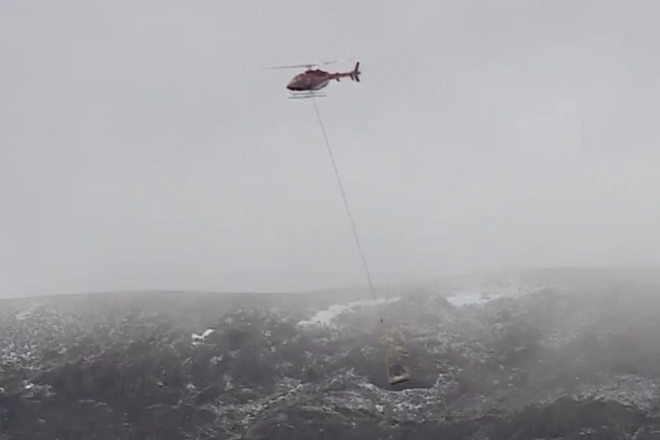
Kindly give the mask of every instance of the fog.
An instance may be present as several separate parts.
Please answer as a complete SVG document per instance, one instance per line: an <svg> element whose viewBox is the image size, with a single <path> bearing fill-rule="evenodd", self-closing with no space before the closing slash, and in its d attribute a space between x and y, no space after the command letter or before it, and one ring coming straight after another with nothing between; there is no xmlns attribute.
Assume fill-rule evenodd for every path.
<svg viewBox="0 0 660 440"><path fill-rule="evenodd" d="M654 264L660 258L659 85L657 1L414 1L410 2L266 0L219 1L125 0L4 0L0 6L1 97L0 102L0 296L134 289L301 290L360 284L366 281L311 101L289 101L285 85L298 70L263 71L263 67L350 58L362 61L362 82L331 83L319 104L376 283L435 278L446 274L517 267ZM351 69L352 61L327 68Z"/></svg>

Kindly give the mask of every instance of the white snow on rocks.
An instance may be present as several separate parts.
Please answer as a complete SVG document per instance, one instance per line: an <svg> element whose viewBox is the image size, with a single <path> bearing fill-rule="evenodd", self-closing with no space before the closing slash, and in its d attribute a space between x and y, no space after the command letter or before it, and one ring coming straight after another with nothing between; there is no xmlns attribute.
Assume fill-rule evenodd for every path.
<svg viewBox="0 0 660 440"><path fill-rule="evenodd" d="M456 294L448 297L447 299L453 306L458 307L470 305L474 304L478 305L482 305L491 300L501 296L494 297L490 295L483 295L482 293L470 292L466 292L464 293Z"/></svg>
<svg viewBox="0 0 660 440"><path fill-rule="evenodd" d="M602 383L595 386L586 386L579 390L576 396L578 400L583 399L595 399L605 401L614 401L626 406L641 408L648 411L652 410L660 398L660 388L657 382L651 379L632 375L619 375L609 379L606 383Z"/></svg>
<svg viewBox="0 0 660 440"><path fill-rule="evenodd" d="M32 302L29 306L20 312L15 315L15 318L20 321L22 321L31 317L35 311L39 308L41 304L38 302Z"/></svg>
<svg viewBox="0 0 660 440"><path fill-rule="evenodd" d="M456 307L475 305L482 305L492 300L500 298L514 298L526 295L549 287L560 288L542 280L525 280L514 277L502 279L490 279L487 277L474 276L476 277L464 277L450 278L438 283L433 287L438 290L446 292L447 300Z"/></svg>
<svg viewBox="0 0 660 440"><path fill-rule="evenodd" d="M215 332L215 329L206 329L201 335L199 334L192 334L192 338L193 342L204 342L206 338L210 335Z"/></svg>
<svg viewBox="0 0 660 440"><path fill-rule="evenodd" d="M299 326L311 326L315 325L324 326L332 326L332 321L341 314L355 312L358 307L370 307L400 301L401 297L396 297L392 298L381 298L374 300L365 300L352 302L344 305L334 305L329 307L328 309L317 312L311 319L299 322Z"/></svg>

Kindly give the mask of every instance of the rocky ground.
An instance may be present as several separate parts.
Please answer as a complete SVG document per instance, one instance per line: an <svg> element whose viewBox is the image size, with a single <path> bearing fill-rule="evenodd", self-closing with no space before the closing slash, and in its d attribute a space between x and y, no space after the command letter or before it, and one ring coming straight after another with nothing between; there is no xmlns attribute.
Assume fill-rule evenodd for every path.
<svg viewBox="0 0 660 440"><path fill-rule="evenodd" d="M398 287L385 290L380 302L354 291L331 291L314 294L237 295L175 292L120 293L5 300L0 302L0 440L167 439L247 439L252 440L367 439L578 440L658 440L660 435L660 284L654 271L556 270L445 279L418 288ZM387 384L383 347L387 347L412 369L413 380L397 388Z"/></svg>

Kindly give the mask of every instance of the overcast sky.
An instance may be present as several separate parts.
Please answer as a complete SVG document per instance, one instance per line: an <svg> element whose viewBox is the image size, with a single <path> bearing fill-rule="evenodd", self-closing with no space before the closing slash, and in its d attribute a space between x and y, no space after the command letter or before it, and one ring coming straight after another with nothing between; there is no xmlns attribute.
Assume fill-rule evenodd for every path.
<svg viewBox="0 0 660 440"><path fill-rule="evenodd" d="M134 289L281 290L322 288L363 283L365 278L311 102L288 100L285 85L296 70L262 71L268 66L350 58L362 60L363 82L332 83L319 103L376 283L428 279L451 273L517 267L656 263L660 258L660 81L658 2L607 0L358 1L264 0L3 0L0 4L0 122L0 296ZM351 69L350 61L329 68Z"/></svg>

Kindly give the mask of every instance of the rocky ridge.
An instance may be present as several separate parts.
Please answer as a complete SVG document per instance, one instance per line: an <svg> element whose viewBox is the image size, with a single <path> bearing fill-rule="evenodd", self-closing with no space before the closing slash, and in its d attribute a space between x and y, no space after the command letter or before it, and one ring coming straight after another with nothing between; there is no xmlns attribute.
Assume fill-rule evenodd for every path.
<svg viewBox="0 0 660 440"><path fill-rule="evenodd" d="M459 278L426 284L423 288L391 288L382 299L356 298L357 292L325 292L317 294L223 295L208 293L162 292L121 293L4 300L0 306L0 439L290 439L437 439L523 440L626 439L645 440L660 439L660 284L651 272L572 270ZM388 385L380 344L384 334L377 321L381 318L406 349L405 363L413 370L413 380L398 388Z"/></svg>

